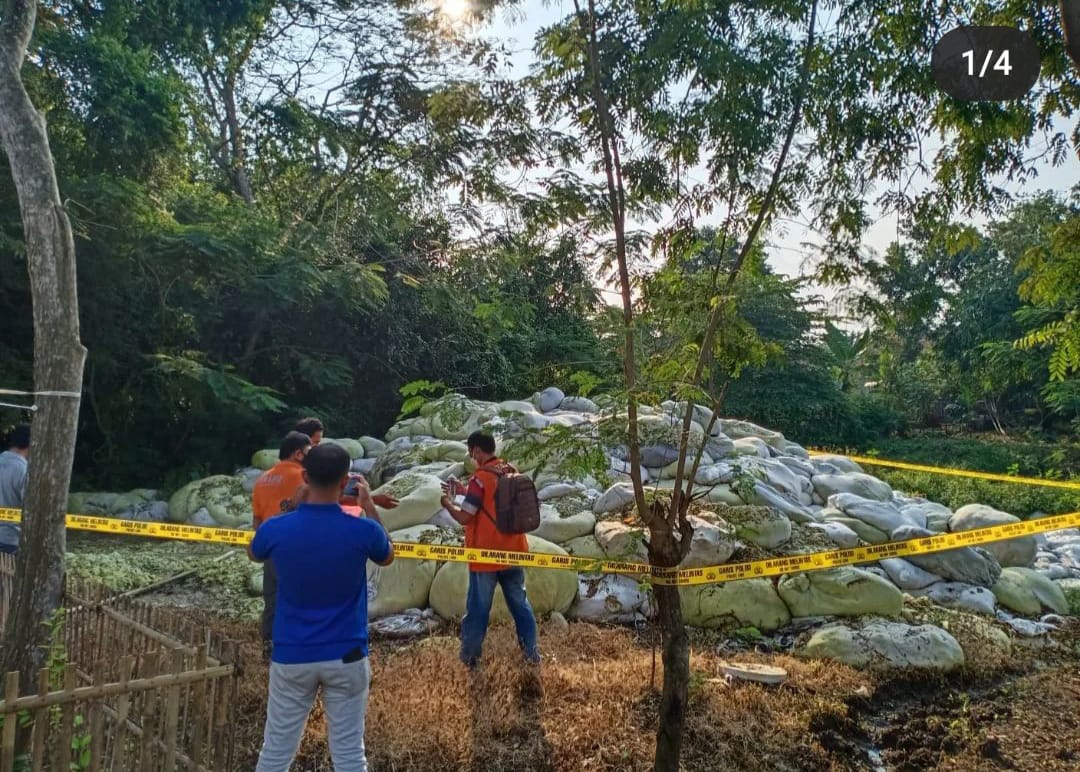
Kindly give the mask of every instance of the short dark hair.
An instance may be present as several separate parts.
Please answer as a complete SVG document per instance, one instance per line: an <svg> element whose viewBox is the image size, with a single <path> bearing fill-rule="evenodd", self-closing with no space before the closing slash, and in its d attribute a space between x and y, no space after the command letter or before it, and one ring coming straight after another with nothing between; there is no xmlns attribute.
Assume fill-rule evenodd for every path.
<svg viewBox="0 0 1080 772"><path fill-rule="evenodd" d="M15 426L8 435L8 446L22 450L30 446L30 424L21 424Z"/></svg>
<svg viewBox="0 0 1080 772"><path fill-rule="evenodd" d="M467 446L469 450L477 448L489 454L494 454L496 447L495 438L491 435L480 431L476 431L469 435L467 439Z"/></svg>
<svg viewBox="0 0 1080 772"><path fill-rule="evenodd" d="M317 432L325 431L324 424L316 417L307 417L298 421L293 428L295 432L301 432L311 437Z"/></svg>
<svg viewBox="0 0 1080 772"><path fill-rule="evenodd" d="M283 460L287 459L299 450L302 450L311 445L311 439L307 434L295 431L291 431L286 435L279 447L279 460Z"/></svg>
<svg viewBox="0 0 1080 772"><path fill-rule="evenodd" d="M309 484L315 487L326 488L336 486L349 471L351 464L351 460L347 451L342 447L335 444L321 444L312 448L304 459L303 466L307 473Z"/></svg>

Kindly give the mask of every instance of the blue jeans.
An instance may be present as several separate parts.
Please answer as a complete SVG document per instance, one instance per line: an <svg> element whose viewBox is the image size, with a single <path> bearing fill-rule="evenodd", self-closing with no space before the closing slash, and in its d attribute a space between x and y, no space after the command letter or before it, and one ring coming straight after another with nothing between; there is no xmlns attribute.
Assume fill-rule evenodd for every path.
<svg viewBox="0 0 1080 772"><path fill-rule="evenodd" d="M497 583L502 587L504 599L515 624L519 644L526 659L531 662L540 662L537 626L533 611L526 594L524 569L517 567L497 571L483 572L470 571L465 615L461 624L462 641L460 658L467 666L474 667L480 658L488 626L490 613Z"/></svg>

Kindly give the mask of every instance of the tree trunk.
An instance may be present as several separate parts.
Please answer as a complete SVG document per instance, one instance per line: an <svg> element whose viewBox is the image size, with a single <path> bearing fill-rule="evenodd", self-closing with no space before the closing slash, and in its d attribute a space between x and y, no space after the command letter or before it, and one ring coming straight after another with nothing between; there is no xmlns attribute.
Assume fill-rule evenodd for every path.
<svg viewBox="0 0 1080 772"><path fill-rule="evenodd" d="M607 185L608 200L615 239L623 322L624 344L623 360L624 376L627 392L628 451L631 477L637 510L646 523L650 523L650 511L647 507L641 473L638 422L635 334L635 326L625 233L625 188L619 152L619 144L607 97L602 87L599 69L599 54L596 30L596 13L594 0L588 0L588 27L579 0L574 0L575 10L582 24L588 48L588 65L590 69L592 98L596 107L600 132L602 157Z"/></svg>
<svg viewBox="0 0 1080 772"><path fill-rule="evenodd" d="M1080 69L1080 0L1060 0L1060 8L1061 20L1066 48L1068 54L1076 66Z"/></svg>
<svg viewBox="0 0 1080 772"><path fill-rule="evenodd" d="M79 339L75 255L72 232L60 196L43 116L35 109L23 85L20 72L35 21L36 3L31 0L7 0L0 28L0 135L16 187L23 222L33 306L35 391L54 393L37 396L39 407L33 424L28 485L25 499L21 547L17 562L13 604L5 633L0 672L19 670L23 692L32 690L35 672L45 663L50 622L61 601L65 548L65 513L74 452L85 350Z"/></svg>
<svg viewBox="0 0 1080 772"><path fill-rule="evenodd" d="M236 191L248 205L252 205L255 201L253 192L246 166L246 153L243 133L236 105L235 84L235 74L231 73L227 76L222 94L229 134L230 150L230 157L229 174Z"/></svg>
<svg viewBox="0 0 1080 772"><path fill-rule="evenodd" d="M656 584L653 590L657 608L657 618L662 634L663 683L658 718L657 738L654 765L655 772L678 772L687 710L689 675L689 641L681 610L680 594L677 587ZM656 530L650 529L650 563L673 567L679 563L679 545L670 530Z"/></svg>

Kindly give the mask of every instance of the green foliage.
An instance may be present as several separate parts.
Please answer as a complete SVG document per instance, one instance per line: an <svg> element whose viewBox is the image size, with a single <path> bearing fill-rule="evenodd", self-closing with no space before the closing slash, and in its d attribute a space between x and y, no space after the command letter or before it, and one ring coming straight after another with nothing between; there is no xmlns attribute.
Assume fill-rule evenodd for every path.
<svg viewBox="0 0 1080 772"><path fill-rule="evenodd" d="M189 352L190 356L173 356L159 353L152 358L157 361L153 368L166 376L177 376L191 380L204 386L209 390L211 398L223 407L232 409L241 408L259 412L279 412L286 407L286 403L277 398L273 389L257 386L233 374L235 368L228 366L208 367L197 360L202 357L200 352Z"/></svg>
<svg viewBox="0 0 1080 772"><path fill-rule="evenodd" d="M553 383L583 396L622 394L622 317L595 289L613 263L610 200L587 166L598 159L598 124L580 19L571 15L540 31L536 69L520 83L503 77L506 51L441 30L409 4L254 0L225 3L124 2L43 5L24 76L43 113L78 249L81 333L89 351L76 459L77 488L177 487L195 477L231 470L256 447L274 445L297 417L317 413L337 435L377 434L447 390L485 399L518 398ZM806 444L851 444L924 426L1061 433L1080 427L1076 299L1077 207L1044 195L999 211L986 233L948 219L958 203L1009 202L989 179L992 172L1020 178L1027 166L1021 152L1032 131L1076 109L1079 79L1063 53L1058 15L980 2L967 11L971 20L1022 24L1039 40L1044 77L1030 95L1009 104L959 104L943 98L911 50L925 50L953 20L931 5L872 1L843 7L837 28L817 38L807 77L801 76L808 6L784 0L706 8L682 1L660 7L607 0L598 3L599 77L620 134L627 216L643 230L627 232L641 379L636 399L710 402L730 380L724 412L773 427ZM760 238L803 209L823 234L822 276L862 278L869 291L851 302L865 324L856 331L835 322L803 284L771 273ZM864 184L902 173L912 125L945 132L931 191L881 199L909 222L905 238L876 261L852 258L867 217ZM0 295L7 313L0 368L13 387L32 387L32 320L21 224L12 184L0 178ZM725 283L765 197L800 88L805 88L802 120L763 229L730 289ZM305 67L296 80L268 77L308 46L341 80L326 84ZM1072 140L1050 128L1048 154L1060 161ZM537 185L506 186L508 168L535 173ZM708 315L722 313L713 347L703 352ZM224 105L231 96L243 134L235 143ZM692 376L703 353L706 365L700 384Z"/></svg>
<svg viewBox="0 0 1080 772"><path fill-rule="evenodd" d="M597 442L598 436L594 426L589 423L571 427L552 425L540 430L525 431L505 443L501 453L506 459L524 471L534 472L545 471L572 479L580 479L590 476L598 480L601 485L608 485L609 462L605 450L606 443Z"/></svg>
<svg viewBox="0 0 1080 772"><path fill-rule="evenodd" d="M592 372L583 370L579 370L570 374L568 378L569 382L574 384L577 388L577 394L583 397L587 397L598 387L603 383L602 378Z"/></svg>
<svg viewBox="0 0 1080 772"><path fill-rule="evenodd" d="M1025 518L1036 512L1059 514L1077 511L1078 499L1076 492L1043 487L903 471L898 471L876 468L871 471L874 475L887 482L896 490L942 503L954 510L967 504L980 503Z"/></svg>
<svg viewBox="0 0 1080 772"><path fill-rule="evenodd" d="M1075 443L1046 443L988 438L958 437L925 434L906 438L879 439L868 443L859 443L853 446L858 452L873 451L882 458L903 459L915 463L947 466L994 473L1053 478L1058 477L1067 470L1080 471L1080 446Z"/></svg>
<svg viewBox="0 0 1080 772"><path fill-rule="evenodd" d="M406 398L402 404L398 416L398 421L418 411L430 401L431 397L426 395L443 395L446 391L445 384L420 379L403 385L399 390L400 395Z"/></svg>
<svg viewBox="0 0 1080 772"><path fill-rule="evenodd" d="M751 501L756 498L755 489L758 480L753 473L744 470L736 464L736 475L734 480L731 484L731 489L741 498L745 501Z"/></svg>
<svg viewBox="0 0 1080 772"><path fill-rule="evenodd" d="M528 200L511 196L495 170L561 144L530 124L523 89L497 75L505 55L483 41L452 36L412 8L393 3L313 2L169 3L155 2L44 6L25 75L34 100L47 115L51 144L76 236L82 337L89 351L76 457L75 487L94 489L166 484L169 489L208 473L231 472L253 447L273 446L301 415L317 413L338 436L383 432L399 415L400 386L423 377L486 398L516 397L576 372L590 373L594 389L614 371L588 322L597 299L574 237L552 238ZM0 178L0 294L9 317L0 357L10 387L32 386L30 298L14 187ZM514 226L486 229L480 206L503 206ZM339 80L333 83L291 59L309 53ZM452 237L465 227L480 235L470 243ZM283 69L299 73L296 80L269 76ZM451 187L461 185L465 194L456 202ZM313 88L329 99L308 99Z"/></svg>
<svg viewBox="0 0 1080 772"><path fill-rule="evenodd" d="M89 769L91 756L91 736L89 728L85 726L86 722L83 714L75 714L73 723L75 730L71 739L72 760L70 766L71 770L82 770Z"/></svg>
<svg viewBox="0 0 1080 772"><path fill-rule="evenodd" d="M1080 213L1074 208L1068 216L1052 229L1046 243L1033 246L1025 252L1018 268L1027 275L1020 287L1020 296L1037 308L1045 309L1052 317L1016 342L1020 348L1051 347L1048 365L1051 381L1062 382L1071 374L1080 372Z"/></svg>

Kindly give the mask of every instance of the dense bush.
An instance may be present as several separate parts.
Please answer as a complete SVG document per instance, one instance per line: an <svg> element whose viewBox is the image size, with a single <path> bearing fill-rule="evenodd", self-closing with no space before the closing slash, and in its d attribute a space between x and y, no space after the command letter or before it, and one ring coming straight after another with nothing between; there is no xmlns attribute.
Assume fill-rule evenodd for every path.
<svg viewBox="0 0 1080 772"><path fill-rule="evenodd" d="M985 504L1025 519L1033 513L1059 514L1080 511L1080 495L1075 491L1020 484L996 482L923 473L890 470L870 467L867 471L888 482L896 490L938 501L954 509L973 503Z"/></svg>
<svg viewBox="0 0 1080 772"><path fill-rule="evenodd" d="M1080 477L1080 443L1047 443L1015 441L989 437L948 437L937 434L924 434L907 438L891 437L880 439L867 439L852 446L861 452L872 452L884 458L905 460L915 463L939 465L988 472L1052 478Z"/></svg>

